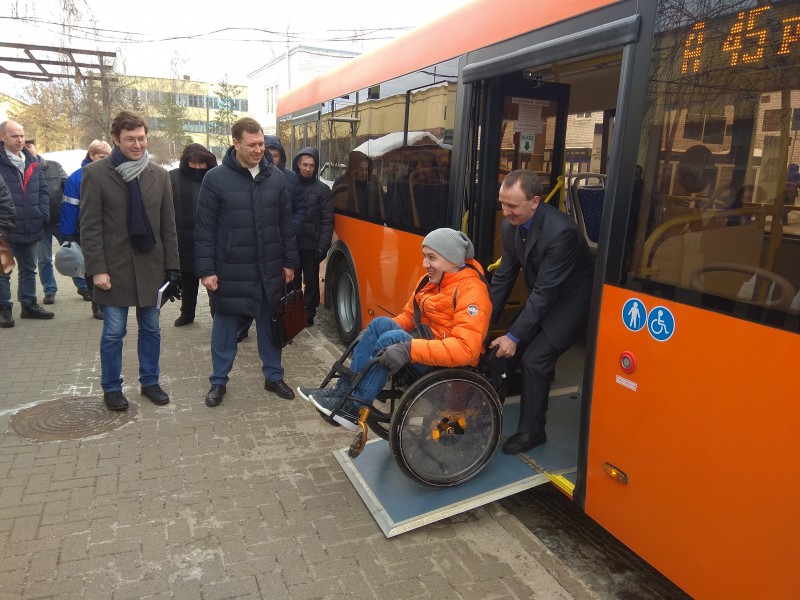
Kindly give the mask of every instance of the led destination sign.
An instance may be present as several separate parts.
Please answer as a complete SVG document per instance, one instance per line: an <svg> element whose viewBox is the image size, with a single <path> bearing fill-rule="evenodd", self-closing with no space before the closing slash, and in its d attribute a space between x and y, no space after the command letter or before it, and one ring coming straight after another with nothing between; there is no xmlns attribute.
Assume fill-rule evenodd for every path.
<svg viewBox="0 0 800 600"><path fill-rule="evenodd" d="M733 21L725 20L725 27L720 27L721 23L717 20L710 25L706 20L697 22L690 30L684 42L680 74L693 74L706 71L712 66L717 68L725 66L737 67L751 65L756 66L766 59L773 58L796 58L800 53L800 2L791 2L781 6L762 6L739 12Z"/></svg>

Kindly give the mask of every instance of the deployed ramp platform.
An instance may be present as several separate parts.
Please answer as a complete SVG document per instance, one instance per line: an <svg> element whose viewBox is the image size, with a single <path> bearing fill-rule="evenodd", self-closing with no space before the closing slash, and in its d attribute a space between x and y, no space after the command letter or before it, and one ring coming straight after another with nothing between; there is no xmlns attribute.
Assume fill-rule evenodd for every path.
<svg viewBox="0 0 800 600"><path fill-rule="evenodd" d="M580 399L576 388L553 390L550 397L547 428L548 442L522 455L505 455L499 448L484 469L470 481L455 487L440 489L428 488L408 479L397 466L387 442L377 439L368 442L363 451L356 459L350 459L347 447L333 453L386 537L391 537L492 502L530 488L552 481L569 495L574 487L577 467ZM505 439L515 433L519 414L518 397L511 397L505 403L503 415L503 435Z"/></svg>

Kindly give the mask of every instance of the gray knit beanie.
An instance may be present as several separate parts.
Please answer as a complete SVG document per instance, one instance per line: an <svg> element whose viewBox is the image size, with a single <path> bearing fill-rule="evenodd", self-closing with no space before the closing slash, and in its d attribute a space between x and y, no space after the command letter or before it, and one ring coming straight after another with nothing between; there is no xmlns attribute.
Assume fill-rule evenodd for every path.
<svg viewBox="0 0 800 600"><path fill-rule="evenodd" d="M465 261L474 257L474 248L472 243L465 233L448 228L440 228L430 232L422 242L422 246L426 246L432 249L448 261L460 267L465 264Z"/></svg>

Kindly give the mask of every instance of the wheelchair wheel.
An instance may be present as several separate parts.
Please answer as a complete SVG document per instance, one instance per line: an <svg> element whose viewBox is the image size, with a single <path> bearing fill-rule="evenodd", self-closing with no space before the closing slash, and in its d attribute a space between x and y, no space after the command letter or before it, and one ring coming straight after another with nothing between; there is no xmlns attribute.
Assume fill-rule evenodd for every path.
<svg viewBox="0 0 800 600"><path fill-rule="evenodd" d="M483 376L467 369L444 369L427 374L408 387L392 417L389 442L393 457L404 474L414 481L429 487L452 487L465 482L477 475L491 458L497 446L502 430L502 408L496 393Z"/></svg>

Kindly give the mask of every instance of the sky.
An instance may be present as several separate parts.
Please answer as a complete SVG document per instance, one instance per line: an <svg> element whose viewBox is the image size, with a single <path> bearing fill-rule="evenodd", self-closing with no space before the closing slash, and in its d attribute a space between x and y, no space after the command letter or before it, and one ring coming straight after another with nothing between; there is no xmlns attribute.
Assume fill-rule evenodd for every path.
<svg viewBox="0 0 800 600"><path fill-rule="evenodd" d="M471 0L414 0L365 2L361 0L317 0L240 3L174 0L141 0L123 3L116 0L8 0L0 5L0 24L3 41L116 52L118 71L131 75L167 77L188 75L191 79L216 83L224 79L235 84L247 84L247 75L297 44L362 52L376 47L414 27L431 21L465 4ZM0 73L0 90L18 97L25 83ZM62 8L67 2L75 5L76 13L70 19ZM63 23L72 23L67 35Z"/></svg>

